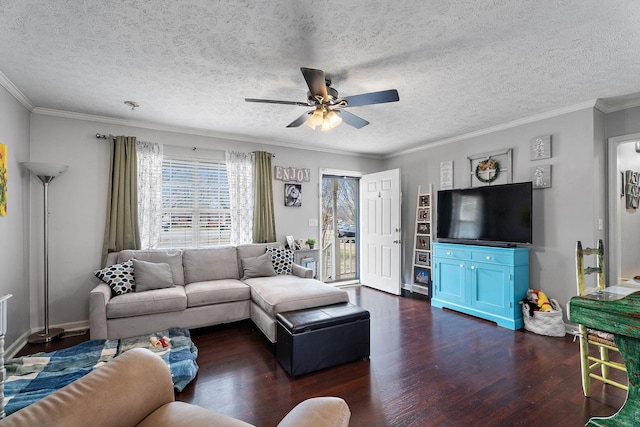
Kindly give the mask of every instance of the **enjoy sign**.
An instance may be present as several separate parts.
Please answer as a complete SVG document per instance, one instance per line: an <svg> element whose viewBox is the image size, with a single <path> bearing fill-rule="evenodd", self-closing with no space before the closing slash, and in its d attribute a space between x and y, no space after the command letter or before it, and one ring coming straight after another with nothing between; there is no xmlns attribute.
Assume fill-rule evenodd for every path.
<svg viewBox="0 0 640 427"><path fill-rule="evenodd" d="M279 166L274 166L274 179L283 181L292 182L292 181L299 182L310 182L310 169L306 168L299 168L289 167L287 168Z"/></svg>

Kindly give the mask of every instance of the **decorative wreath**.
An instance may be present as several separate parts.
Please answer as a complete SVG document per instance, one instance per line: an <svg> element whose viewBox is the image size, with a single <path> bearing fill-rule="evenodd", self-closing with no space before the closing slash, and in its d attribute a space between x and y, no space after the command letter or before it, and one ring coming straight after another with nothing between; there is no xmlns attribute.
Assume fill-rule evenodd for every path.
<svg viewBox="0 0 640 427"><path fill-rule="evenodd" d="M475 170L475 177L480 181L484 183L490 183L494 181L499 177L500 171L500 166L499 162L489 157L488 159L479 162ZM486 178L481 177L480 172L488 171L493 170L495 171L493 175L489 174L489 177L485 179Z"/></svg>

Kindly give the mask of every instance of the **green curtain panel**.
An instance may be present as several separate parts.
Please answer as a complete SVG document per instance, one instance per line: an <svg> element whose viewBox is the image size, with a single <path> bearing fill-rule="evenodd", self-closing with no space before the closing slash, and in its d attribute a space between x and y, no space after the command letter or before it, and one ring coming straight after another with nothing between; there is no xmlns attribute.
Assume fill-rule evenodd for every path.
<svg viewBox="0 0 640 427"><path fill-rule="evenodd" d="M271 164L272 154L267 152L255 152L254 183L255 192L254 196L253 243L259 243L272 242L276 241L273 192L272 179L272 169Z"/></svg>
<svg viewBox="0 0 640 427"><path fill-rule="evenodd" d="M119 136L110 141L110 181L108 191L107 212L103 248L103 267L106 261L106 257L109 252L115 252L126 249L140 249L140 238L138 224L137 175L136 137Z"/></svg>

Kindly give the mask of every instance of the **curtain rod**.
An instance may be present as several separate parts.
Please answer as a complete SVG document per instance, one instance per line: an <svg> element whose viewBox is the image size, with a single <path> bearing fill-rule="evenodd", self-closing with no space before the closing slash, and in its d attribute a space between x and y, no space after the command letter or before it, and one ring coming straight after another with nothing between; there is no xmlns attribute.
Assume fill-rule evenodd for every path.
<svg viewBox="0 0 640 427"><path fill-rule="evenodd" d="M105 139L105 140L109 138L108 136L104 134L96 133L96 135L95 135L97 139ZM198 147L194 147L196 146L190 148L192 149L190 150L194 151L198 150ZM275 153L270 153L274 158L276 157ZM182 148L187 148L185 147L179 146L175 146L175 147ZM115 137L112 138L115 140ZM213 150L216 151L220 151L218 150ZM255 153L256 151L252 152Z"/></svg>
<svg viewBox="0 0 640 427"><path fill-rule="evenodd" d="M96 135L95 135L97 139L105 139L105 140L109 138L110 137L104 134L96 133ZM115 141L115 137L111 137L114 139Z"/></svg>
<svg viewBox="0 0 640 427"><path fill-rule="evenodd" d="M274 159L276 156L276 154L274 153L269 153ZM259 151L252 151L253 154L254 152L254 154L258 152Z"/></svg>

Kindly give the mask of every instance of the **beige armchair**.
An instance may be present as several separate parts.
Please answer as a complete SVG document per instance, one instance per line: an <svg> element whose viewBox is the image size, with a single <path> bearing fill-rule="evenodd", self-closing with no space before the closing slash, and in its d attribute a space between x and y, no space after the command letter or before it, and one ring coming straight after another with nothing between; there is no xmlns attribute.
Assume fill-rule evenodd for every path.
<svg viewBox="0 0 640 427"><path fill-rule="evenodd" d="M0 427L13 426L91 426L96 427L155 426L251 426L244 422L204 408L175 400L170 371L162 359L146 349L132 349L78 380L31 405L0 420ZM306 400L292 409L278 425L282 427L313 426L319 427L348 426L351 413L345 401L335 397L319 397Z"/></svg>

